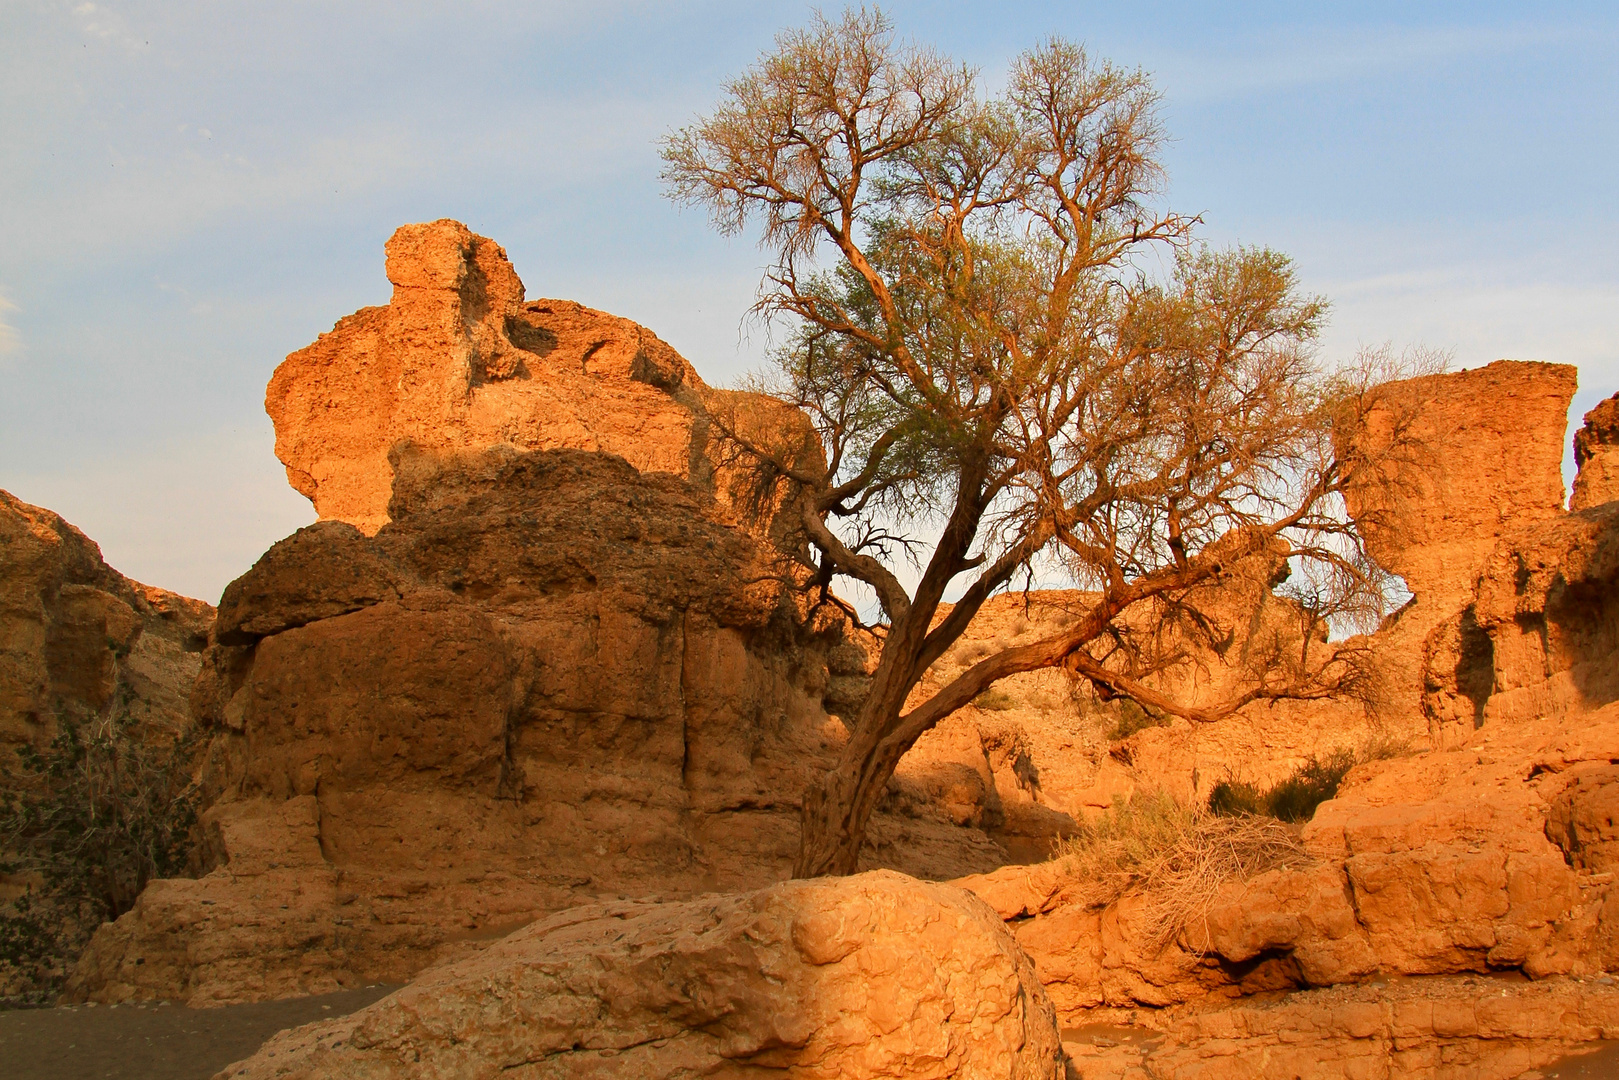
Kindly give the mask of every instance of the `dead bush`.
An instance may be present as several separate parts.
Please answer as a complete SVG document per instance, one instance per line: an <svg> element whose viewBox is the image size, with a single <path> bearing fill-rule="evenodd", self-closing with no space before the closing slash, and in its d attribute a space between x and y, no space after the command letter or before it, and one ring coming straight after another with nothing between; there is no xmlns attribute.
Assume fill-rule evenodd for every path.
<svg viewBox="0 0 1619 1080"><path fill-rule="evenodd" d="M1090 906L1105 906L1132 892L1146 895L1153 946L1160 949L1204 917L1220 888L1228 882L1246 880L1276 867L1310 862L1294 828L1275 819L1257 816L1222 817L1189 807L1162 791L1121 801L1062 841L1054 860L1065 874L1080 884L1080 893Z"/></svg>

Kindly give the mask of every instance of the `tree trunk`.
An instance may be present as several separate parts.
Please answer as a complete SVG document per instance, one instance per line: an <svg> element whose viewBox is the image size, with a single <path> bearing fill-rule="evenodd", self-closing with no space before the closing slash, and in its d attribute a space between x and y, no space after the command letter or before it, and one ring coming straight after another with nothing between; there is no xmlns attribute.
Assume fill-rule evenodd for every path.
<svg viewBox="0 0 1619 1080"><path fill-rule="evenodd" d="M794 871L794 877L841 876L856 873L868 822L908 745L898 745L885 737L897 727L903 695L886 707L869 699L835 765L811 783L805 791L801 819L801 845Z"/></svg>

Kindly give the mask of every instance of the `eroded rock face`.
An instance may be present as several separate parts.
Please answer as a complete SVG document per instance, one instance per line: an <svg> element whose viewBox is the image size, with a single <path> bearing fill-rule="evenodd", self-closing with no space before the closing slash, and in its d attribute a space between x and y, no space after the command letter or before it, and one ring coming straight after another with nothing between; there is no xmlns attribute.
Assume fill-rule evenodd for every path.
<svg viewBox="0 0 1619 1080"><path fill-rule="evenodd" d="M1570 499L1570 510L1577 511L1604 504L1619 499L1619 394L1601 402L1583 416L1583 426L1574 437L1574 453L1577 470Z"/></svg>
<svg viewBox="0 0 1619 1080"><path fill-rule="evenodd" d="M371 537L342 522L318 522L277 545L225 592L216 636L192 699L197 716L214 730L210 858L218 867L201 879L153 883L131 913L98 933L73 979L71 994L103 1000L159 997L209 1004L319 992L364 982L400 981L546 913L599 899L756 888L787 876L798 841L798 800L813 771L826 767L845 731L824 709L830 654L843 644L842 618L803 610L781 583L772 550L730 523L705 491L671 474L643 474L618 457L579 451L432 453L410 446L395 448L390 522ZM1001 864L1005 851L933 806L909 807L876 823L874 860L938 878Z"/></svg>
<svg viewBox="0 0 1619 1080"><path fill-rule="evenodd" d="M57 715L89 716L124 707L136 721L172 734L188 723L186 702L214 614L210 605L128 580L104 563L97 545L57 515L0 491L0 765L11 766L16 748L25 744L41 747L53 736Z"/></svg>
<svg viewBox="0 0 1619 1080"><path fill-rule="evenodd" d="M389 305L359 310L278 367L266 392L266 409L277 427L276 449L293 487L311 499L322 518L351 522L369 535L388 521L393 485L391 450L405 440L427 451L477 451L504 443L525 450L574 449L619 455L640 471L666 473L692 480L742 515L755 508L712 438L715 422L764 438L797 466L821 468L819 446L804 416L761 396L710 389L687 361L643 326L569 301L524 301L524 287L500 246L451 220L402 226L387 243L387 274L395 289Z"/></svg>
<svg viewBox="0 0 1619 1080"><path fill-rule="evenodd" d="M1559 516L1564 508L1561 468L1567 411L1578 381L1573 366L1502 360L1474 370L1421 377L1380 386L1359 445L1383 464L1349 495L1349 505L1374 560L1402 578L1421 603L1445 612L1466 605L1482 565L1502 537L1525 525Z"/></svg>
<svg viewBox="0 0 1619 1080"><path fill-rule="evenodd" d="M1136 893L1098 906L1084 883L1067 879L1059 864L1005 868L963 881L1007 918L1035 963L1064 1022L1077 1025L1093 1007L1165 1006L1266 991L1353 983L1374 975L1426 975L1511 970L1537 977L1598 974L1617 961L1612 944L1616 928L1611 874L1592 871L1607 860L1613 833L1607 759L1619 739L1619 708L1610 706L1577 719L1484 731L1460 748L1361 766L1303 830L1307 858L1245 881L1223 885L1179 938L1160 946L1148 898Z"/></svg>
<svg viewBox="0 0 1619 1080"><path fill-rule="evenodd" d="M515 1077L606 1077L674 1078L763 1074L810 1078L1054 1080L1063 1075L1055 1017L1032 967L991 910L970 894L886 871L846 878L788 882L762 891L679 903L620 902L576 909L524 928L477 957L427 973L412 985L352 1016L283 1033L246 1062L224 1069L222 1077L260 1078Z"/></svg>
<svg viewBox="0 0 1619 1080"><path fill-rule="evenodd" d="M1615 662L1619 593L1609 564L1619 513L1604 506L1523 527L1489 558L1470 606L1485 642L1481 725L1434 750L1358 766L1302 830L1307 859L1219 889L1202 915L1166 948L1157 947L1149 906L1140 894L1096 905L1082 883L1065 879L1059 865L1002 869L965 882L1010 921L1041 972L1061 1017L1075 1024L1094 1006L1165 1006L1259 991L1347 984L1374 975L1437 975L1510 971L1536 978L1595 975L1619 965L1619 901L1611 871L1619 833L1619 786L1612 758L1619 744L1619 706L1604 674Z"/></svg>

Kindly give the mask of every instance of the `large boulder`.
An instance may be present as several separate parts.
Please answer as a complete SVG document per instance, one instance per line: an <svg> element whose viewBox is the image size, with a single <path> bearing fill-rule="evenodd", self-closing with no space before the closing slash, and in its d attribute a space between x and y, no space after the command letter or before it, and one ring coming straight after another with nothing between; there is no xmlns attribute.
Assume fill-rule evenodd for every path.
<svg viewBox="0 0 1619 1080"><path fill-rule="evenodd" d="M519 931L475 958L424 973L416 982L357 1014L284 1032L249 1059L218 1074L242 1080L430 1078L676 1078L768 1074L788 1077L915 1080L1052 1080L1063 1075L1056 1019L1031 965L991 909L968 893L883 871L850 878L787 882L761 891L678 903L620 902L571 910Z"/></svg>

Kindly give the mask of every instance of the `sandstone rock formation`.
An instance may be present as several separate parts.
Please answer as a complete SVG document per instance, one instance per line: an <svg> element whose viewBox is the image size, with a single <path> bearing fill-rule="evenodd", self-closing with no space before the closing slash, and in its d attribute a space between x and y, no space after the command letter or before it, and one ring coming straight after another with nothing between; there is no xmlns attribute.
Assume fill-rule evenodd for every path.
<svg viewBox="0 0 1619 1080"><path fill-rule="evenodd" d="M293 995L376 981L405 981L430 963L479 946L542 914L598 899L755 888L787 876L798 838L797 801L813 769L825 767L844 730L824 709L829 657L842 643L842 617L805 609L781 586L768 549L729 522L707 493L674 475L639 472L620 458L578 451L433 453L408 445L394 448L391 520L372 537L341 521L320 522L279 543L226 591L193 708L214 733L217 801L206 814L212 871L199 879L154 882L129 914L98 932L69 990L99 1000L160 997L205 1004ZM873 858L930 877L998 866L1007 856L978 830L957 827L935 806L909 806L879 821Z"/></svg>
<svg viewBox="0 0 1619 1080"><path fill-rule="evenodd" d="M1482 564L1503 537L1518 527L1559 516L1564 508L1561 468L1568 406L1576 388L1576 371L1572 366L1502 360L1474 370L1427 376L1379 386L1359 446L1380 463L1350 494L1349 505L1372 556L1383 568L1401 576L1421 606L1448 614L1468 602Z"/></svg>
<svg viewBox="0 0 1619 1080"><path fill-rule="evenodd" d="M276 426L276 449L293 487L311 499L322 518L348 521L369 534L388 521L393 481L390 451L406 440L428 451L471 451L506 444L523 450L574 449L619 455L639 470L685 477L739 510L749 509L738 471L729 469L714 424L762 437L805 468L819 468L820 449L804 416L763 397L709 389L687 361L643 326L569 301L524 301L524 287L500 246L451 220L403 226L388 240L386 270L395 290L389 305L357 311L278 367L267 389L266 408Z"/></svg>
<svg viewBox="0 0 1619 1080"><path fill-rule="evenodd" d="M24 744L42 748L53 736L57 716L86 717L124 708L135 721L173 734L188 723L186 703L214 613L210 605L129 580L105 564L96 545L61 517L0 490L0 766L12 767L16 749Z"/></svg>
<svg viewBox="0 0 1619 1080"><path fill-rule="evenodd" d="M791 882L758 892L673 903L628 902L579 908L534 924L472 959L427 973L411 985L355 1015L282 1033L251 1058L218 1074L248 1080L315 1078L639 1077L648 1079L775 1074L803 1078L1054 1080L1062 1075L1055 1018L1032 968L991 910L966 892L877 871L851 878Z"/></svg>
<svg viewBox="0 0 1619 1080"><path fill-rule="evenodd" d="M450 221L402 228L387 246L393 302L355 314L279 367L266 398L289 477L324 519L277 545L225 592L191 704L214 737L201 878L153 883L130 914L100 931L72 980L74 997L223 1003L421 976L411 988L352 1020L290 1034L243 1067L242 1075L490 1075L507 1065L536 1076L725 1074L767 1063L806 1075L973 1075L966 1047L1032 1047L1033 1075L1048 1075L1056 1052L1040 1023L1039 978L1064 1022L1084 1026L1102 1010L1151 1010L1152 1047L1073 1043L1083 1075L1234 1077L1307 1066L1411 1077L1447 1061L1491 1077L1611 1028L1609 996L1576 981L1619 964L1618 826L1619 693L1613 543L1619 513L1562 511L1559 457L1573 369L1515 362L1388 386L1358 447L1387 455L1382 472L1348 500L1374 558L1409 584L1414 600L1366 641L1390 682L1378 716L1356 701L1253 705L1220 724L1153 723L1044 671L1009 679L927 735L905 759L871 830L866 864L962 880L1008 922L1016 947L950 890L884 876L763 888L786 875L797 838L799 792L845 737L837 718L863 695L873 649L836 614L788 588L781 549L794 543L785 487L750 488L717 433L742 430L818 468L819 450L802 418L762 399L708 389L671 349L635 324L561 301L529 302L499 247ZM1162 788L1195 803L1221 778L1269 784L1307 758L1376 734L1433 751L1359 767L1305 829L1297 858L1219 888L1170 941L1141 893L1106 899L1045 858L1054 840L1118 797ZM1185 694L1216 696L1293 623L1265 565L1214 600L1221 635L1188 644L1189 664L1160 676ZM998 597L929 676L935 682L1085 604L1082 592ZM1512 999L1561 1011L1530 1034L1466 978L1544 979ZM1439 981L1379 1005L1353 983L1389 975ZM819 962L819 943L849 932L854 951Z"/></svg>
<svg viewBox="0 0 1619 1080"><path fill-rule="evenodd" d="M1149 898L1138 893L1099 903L1057 863L1004 869L964 881L1005 916L1038 968L1063 1022L1082 1025L1097 1006L1172 1008L1152 1024L1173 1031L1147 1076L1263 1076L1262 1062L1292 1061L1276 1047L1277 1032L1299 1023L1295 1044L1327 1060L1366 1049L1315 1047L1312 1041L1348 1039L1328 1015L1309 1021L1243 1002L1253 993L1358 983L1368 978L1503 973L1534 979L1597 978L1619 966L1619 893L1613 874L1619 827L1619 695L1605 674L1619 664L1619 642L1611 631L1619 606L1609 551L1619 535L1619 512L1603 507L1520 527L1487 558L1468 610L1477 612L1488 671L1479 727L1436 750L1359 766L1302 831L1304 858L1220 889L1175 941L1158 946ZM1354 1039L1393 1038L1461 1062L1445 1039L1505 1040L1465 1051L1504 1055L1492 1069L1529 1068L1521 1041L1535 1036L1492 1021L1400 1036L1398 1007ZM1532 1018L1561 1047L1612 1025L1567 1013ZM1217 1066L1199 1058L1198 1042L1212 1038L1249 1039ZM1184 1005L1202 1017L1175 1028L1173 1008ZM1430 1075L1413 1066L1370 1075ZM1516 1075L1480 1067L1479 1075Z"/></svg>
<svg viewBox="0 0 1619 1080"><path fill-rule="evenodd" d="M1432 376L1384 386L1360 446L1382 461L1372 480L1356 490L1350 506L1366 530L1369 550L1387 569L1402 574L1415 595L1377 634L1354 642L1368 649L1381 681L1373 700L1258 703L1212 726L1126 715L1127 706L1099 701L1055 671L1014 675L918 743L897 773L903 792L913 799L945 798L957 819L990 823L998 838L1022 859L1038 859L1078 820L1138 791L1166 790L1187 804L1205 801L1213 784L1232 779L1268 787L1313 757L1368 744L1453 745L1482 723L1484 700L1496 691L1489 639L1472 601L1497 545L1513 551L1516 537L1552 521L1577 530L1561 511L1561 433L1574 382L1571 367L1502 361L1479 370ZM1178 696L1194 701L1221 698L1271 626L1289 623L1287 603L1270 590L1268 574L1259 573L1201 601L1232 636L1224 650L1194 646L1192 662L1166 676ZM1086 607L1085 593L1048 590L994 598L930 675L925 692L979 659ZM1579 677L1596 681L1606 669L1599 660Z"/></svg>
<svg viewBox="0 0 1619 1080"><path fill-rule="evenodd" d="M1576 433L1574 440L1574 454L1577 470L1569 505L1571 510L1578 511L1619 499L1619 394L1601 402L1585 414L1581 430Z"/></svg>

